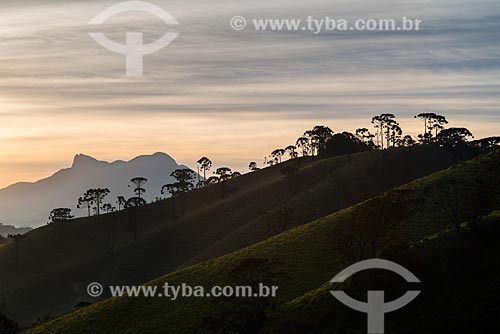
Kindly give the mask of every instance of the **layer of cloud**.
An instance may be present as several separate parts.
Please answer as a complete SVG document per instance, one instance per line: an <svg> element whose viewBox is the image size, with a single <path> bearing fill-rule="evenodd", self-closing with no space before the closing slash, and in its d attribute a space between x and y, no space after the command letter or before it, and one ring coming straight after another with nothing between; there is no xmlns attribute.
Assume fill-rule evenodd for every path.
<svg viewBox="0 0 500 334"><path fill-rule="evenodd" d="M180 37L166 48L145 58L145 76L141 78L124 78L125 57L110 52L97 45L87 34L97 29L87 24L95 15L117 1L97 1L28 0L24 1L3 1L0 44L0 138L0 167L8 157L21 163L28 156L34 161L61 161L60 155L84 151L110 160L130 157L134 154L164 150L186 163L202 154L218 154L222 163L243 167L241 160L261 158L271 146L286 144L307 127L323 121L335 129L341 125L352 131L356 124L367 127L371 115L381 112L392 112L409 121L415 113L429 111L442 113L457 124L467 125L479 136L493 134L492 122L498 122L500 95L500 14L500 2L479 0L402 1L390 0L373 1L281 0L210 1L200 0L176 1L152 0L179 20L180 26L167 26L158 19L138 13L124 14L97 28L113 40L123 42L127 31L143 31L148 42L156 39L166 31L180 31ZM310 32L278 32L232 31L228 23L235 14L251 18L305 18L309 16L343 18L417 18L423 21L421 31L403 33L324 32L317 35ZM20 178L12 171L0 184ZM410 121L407 132L418 131ZM100 143L113 143L114 152ZM245 148L246 153L239 153L237 147ZM247 140L252 140L252 148L247 147ZM224 140L229 144L215 147Z"/></svg>

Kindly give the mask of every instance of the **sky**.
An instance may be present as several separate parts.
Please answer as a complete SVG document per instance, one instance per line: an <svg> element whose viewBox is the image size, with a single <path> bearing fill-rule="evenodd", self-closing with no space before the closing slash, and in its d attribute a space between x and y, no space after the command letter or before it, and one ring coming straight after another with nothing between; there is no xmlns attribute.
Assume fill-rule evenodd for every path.
<svg viewBox="0 0 500 334"><path fill-rule="evenodd" d="M318 124L327 125L336 132L370 126L371 116L382 113L395 113L406 134L416 135L424 126L412 116L423 111L444 114L453 126L466 126L477 138L500 134L500 2L477 0L348 0L239 0L215 0L149 1L170 13L180 24L172 26L149 14L133 12L116 15L101 26L89 26L88 22L103 10L120 1L50 0L2 0L0 27L0 188L19 181L35 181L71 164L74 154L83 153L101 160L128 160L138 155L162 151L194 169L197 158L208 156L219 166L227 166L245 172L250 161L261 163L271 150L291 144L306 130ZM230 20L236 15L248 18L346 18L400 18L404 16L422 20L420 32L322 32L317 34L307 31L257 32L249 28L239 32L231 29ZM179 32L179 37L165 48L144 58L144 77L125 77L125 56L108 51L96 43L88 34L97 30L116 42L124 43L127 31L144 32L146 42L152 42L167 32Z"/></svg>

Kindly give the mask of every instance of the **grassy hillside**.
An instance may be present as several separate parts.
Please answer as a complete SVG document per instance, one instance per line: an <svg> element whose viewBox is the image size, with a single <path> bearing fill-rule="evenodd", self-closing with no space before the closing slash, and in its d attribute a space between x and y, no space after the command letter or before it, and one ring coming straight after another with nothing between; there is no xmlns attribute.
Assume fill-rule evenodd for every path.
<svg viewBox="0 0 500 334"><path fill-rule="evenodd" d="M41 334L186 333L224 333L207 329L213 325L222 323L243 334L249 323L254 325L253 333L309 333L311 324L315 324L318 333L360 333L366 330L366 316L336 304L333 297L328 296L326 283L339 271L360 259L378 256L396 261L406 266L424 281L422 299L401 312L402 318L392 314L387 317L393 333L434 331L432 325L444 330L449 328L461 333L475 326L480 329L487 329L494 321L498 322L496 303L491 297L498 296L500 223L498 212L481 219L500 207L500 152L495 152L410 183L358 204L225 256L200 263L164 276L150 283L154 285L186 283L205 286L246 284L245 277L257 272L280 287L278 297L259 309L253 299L239 301L204 298L185 298L172 301L161 298L119 298L109 299L55 320L32 330L28 333ZM392 276L363 277L347 286L354 294L373 284L407 289ZM268 320L257 317L263 309L267 312Z"/></svg>
<svg viewBox="0 0 500 334"><path fill-rule="evenodd" d="M464 232L446 231L425 239L409 248L404 249L387 248L383 254L384 258L396 261L412 271L423 282L415 287L422 292L418 298L401 310L386 315L386 333L465 333L496 332L500 322L497 299L500 294L500 211L496 211L484 217L481 225L464 224ZM283 305L264 325L263 333L286 334L306 333L312 322L316 324L314 333L366 333L366 315L354 311L346 307L331 296L330 292L331 288L340 289L360 300L366 300L366 290L401 290L390 299L396 299L408 289L407 285L388 275L380 273L372 274L362 273L344 284L336 286L327 283ZM381 285L375 284L382 279L387 280Z"/></svg>
<svg viewBox="0 0 500 334"><path fill-rule="evenodd" d="M229 253L263 240L282 231L325 216L397 186L457 163L457 158L435 147L414 147L382 151L367 152L321 160L297 159L193 192L183 198L158 202L139 209L133 213L122 212L88 219L78 219L59 227L51 225L30 232L18 244L17 253L14 243L0 249L0 283L4 292L5 312L8 316L24 324L33 322L37 317L52 316L68 312L78 303L92 301L87 295L86 288L89 282L97 281L106 284L139 284L186 266ZM285 179L282 169L288 167L295 171ZM131 227L137 227L137 234L131 233Z"/></svg>

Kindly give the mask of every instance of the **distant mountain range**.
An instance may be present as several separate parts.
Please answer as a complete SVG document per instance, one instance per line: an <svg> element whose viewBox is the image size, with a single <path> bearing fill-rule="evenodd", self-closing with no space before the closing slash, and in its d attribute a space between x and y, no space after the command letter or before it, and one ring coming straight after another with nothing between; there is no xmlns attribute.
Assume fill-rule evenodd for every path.
<svg viewBox="0 0 500 334"><path fill-rule="evenodd" d="M0 224L0 236L6 237L10 234L23 234L28 232L32 229L28 227L21 228L18 228L14 226L10 225L5 225L1 223ZM1 244L1 240L0 242Z"/></svg>
<svg viewBox="0 0 500 334"><path fill-rule="evenodd" d="M27 227L36 227L46 224L50 211L57 207L67 207L72 209L75 216L83 216L87 214L86 210L76 208L78 198L89 188L110 188L110 193L104 202L116 205L117 196L123 196L127 198L134 196L130 181L134 177L141 176L147 178L149 182L144 186L147 190L144 197L148 202L160 196L160 190L163 185L172 181L170 175L175 169L188 167L179 164L171 157L164 153L159 152L151 155L145 155L139 156L129 161L118 161L110 162L100 161L83 154L76 154L71 168L61 169L50 177L34 182L24 182L15 184L0 190L0 220L6 224Z"/></svg>

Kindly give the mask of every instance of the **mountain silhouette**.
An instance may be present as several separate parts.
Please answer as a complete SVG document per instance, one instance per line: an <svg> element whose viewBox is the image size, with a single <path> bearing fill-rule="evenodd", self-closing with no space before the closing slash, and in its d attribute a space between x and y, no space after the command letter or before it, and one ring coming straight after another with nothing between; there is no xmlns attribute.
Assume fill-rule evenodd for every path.
<svg viewBox="0 0 500 334"><path fill-rule="evenodd" d="M0 224L0 236L6 237L10 234L23 234L28 232L32 229L28 227L21 228L18 228L14 226L10 225L5 225L1 223Z"/></svg>
<svg viewBox="0 0 500 334"><path fill-rule="evenodd" d="M148 202L160 196L161 186L172 181L170 175L173 170L187 167L179 164L170 156L160 151L151 155L141 155L129 161L120 160L112 162L100 161L90 156L83 154L76 154L70 168L62 169L47 178L34 182L25 182L17 183L0 190L0 219L3 223L19 226L36 227L46 224L50 210L57 207L66 207L71 208L77 217L86 215L87 211L76 207L78 198L89 188L109 188L111 192L103 203L110 203L116 206L116 196L123 196L127 198L134 196L130 183L130 179L137 176L147 177L148 183L144 186L147 190L144 197Z"/></svg>

